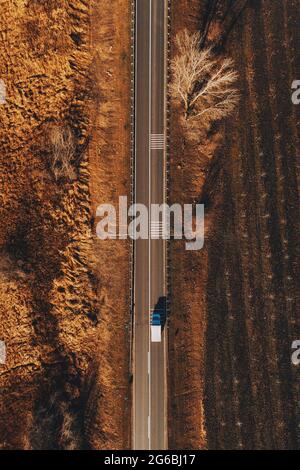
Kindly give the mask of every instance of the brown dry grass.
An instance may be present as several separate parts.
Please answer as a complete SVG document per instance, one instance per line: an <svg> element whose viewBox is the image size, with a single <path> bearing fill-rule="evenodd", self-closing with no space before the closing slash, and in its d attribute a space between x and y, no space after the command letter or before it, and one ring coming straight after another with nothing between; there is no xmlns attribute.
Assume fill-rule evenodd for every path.
<svg viewBox="0 0 300 470"><path fill-rule="evenodd" d="M187 449L206 448L206 434L204 423L203 403L204 397L204 343L206 324L205 311L203 306L204 294L199 273L206 273L206 260L201 253L184 251L184 243L174 241L171 246L170 263L174 267L171 271L171 284L170 288L171 312L169 331L169 445L171 449ZM180 111L177 106L171 109L170 134L171 141L170 154L171 169L170 182L170 202L189 203L197 199L204 175L200 168L205 168L208 159L206 155L198 156L193 145L187 144L183 127L181 124ZM191 32L196 30L199 20L198 1L189 2L181 0L172 5L172 37L175 38L177 33L186 27ZM172 53L173 58L177 53L176 46L173 42Z"/></svg>
<svg viewBox="0 0 300 470"><path fill-rule="evenodd" d="M71 180L75 178L75 173L74 169L72 165L72 160L74 159L75 147L75 141L74 136L70 127L66 125L60 126L56 125L51 127L49 131L49 143L50 163L50 167L53 174L56 180L62 177L67 178Z"/></svg>
<svg viewBox="0 0 300 470"><path fill-rule="evenodd" d="M0 447L4 449L127 448L129 444L130 397L127 326L129 315L129 248L126 244L104 245L96 240L94 223L95 209L98 204L129 192L130 84L130 2L126 0L96 2L79 0L37 1L16 0L13 7L5 1L0 10L0 72L7 84L7 103L0 107L0 138L2 149L0 159L1 219L7 221L0 228L0 338L5 340L7 347L7 364L0 367ZM51 160L54 171L59 161L57 176L69 176L55 179L49 169ZM74 144L72 135L76 137L76 162L73 157ZM70 178L71 165L76 174ZM118 77L122 69L122 82Z"/></svg>

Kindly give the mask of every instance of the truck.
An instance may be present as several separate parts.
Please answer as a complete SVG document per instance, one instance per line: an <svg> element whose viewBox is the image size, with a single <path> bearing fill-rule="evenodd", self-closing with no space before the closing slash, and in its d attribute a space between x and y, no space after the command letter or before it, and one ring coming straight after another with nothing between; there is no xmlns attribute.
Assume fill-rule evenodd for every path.
<svg viewBox="0 0 300 470"><path fill-rule="evenodd" d="M161 342L162 331L165 325L166 319L166 298L165 296L161 296L156 303L151 314L150 322L151 330L151 342L157 342L155 343Z"/></svg>
<svg viewBox="0 0 300 470"><path fill-rule="evenodd" d="M161 314L158 312L153 311L151 318L151 342L161 342L161 331L162 327L161 322Z"/></svg>

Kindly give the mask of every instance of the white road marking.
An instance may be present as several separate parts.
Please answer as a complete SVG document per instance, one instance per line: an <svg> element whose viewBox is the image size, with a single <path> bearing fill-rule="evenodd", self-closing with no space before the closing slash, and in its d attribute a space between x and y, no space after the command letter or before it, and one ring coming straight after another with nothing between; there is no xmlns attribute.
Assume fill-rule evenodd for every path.
<svg viewBox="0 0 300 470"><path fill-rule="evenodd" d="M151 221L150 231L150 235L151 239L157 239L162 238L165 236L166 232L166 230L164 222L160 221Z"/></svg>
<svg viewBox="0 0 300 470"><path fill-rule="evenodd" d="M170 4L168 1L165 5L165 16L166 22L165 29L168 33L165 37L165 43L164 47L165 53L164 62L165 60L164 87L164 109L165 111L164 122L165 142L163 156L164 162L163 169L164 191L163 195L164 199L164 202L167 202L167 157L166 153L168 144L167 142L168 134L167 135L168 129L167 102L167 92L168 86L167 79L168 71L167 73L168 63L167 55L168 53L168 45L167 45L169 32L168 27L168 18L169 14L166 10L166 6L170 10ZM166 361L167 355L167 327L163 332L164 358L164 387L165 391L168 389L167 384L167 365ZM163 284L164 294L165 298L168 293L166 286L167 272L166 273L168 260L167 257L167 241L164 247L163 253L164 259L164 282ZM166 424L164 431L165 448L168 449L167 438L168 433L167 430L167 426ZM167 393L164 393L164 416L167 409ZM166 316L165 320L167 323L167 303L165 306L165 312ZM164 219L166 222L166 217L164 213Z"/></svg>
<svg viewBox="0 0 300 470"><path fill-rule="evenodd" d="M136 117L134 120L134 193L133 197L136 204L136 156L137 140L136 135L137 137L137 132ZM137 77L137 45L138 43L136 34L134 44L134 69L135 77ZM133 422L136 423L136 403L135 385L133 388L133 404L134 402L133 411ZM134 266L133 291L136 292L136 266ZM134 99L134 104L136 107L137 99L137 87L135 82ZM133 248L134 264L136 261L136 245L134 242ZM136 449L136 435L133 431L133 439L134 449ZM134 6L135 10L134 14L137 18L138 1L137 3L136 1ZM134 349L133 353L135 358L135 339L136 341L135 335L136 331L134 327L134 340L133 345ZM134 383L136 382L135 371L134 369ZM137 24L134 24L135 29ZM135 316L133 321L135 322Z"/></svg>
<svg viewBox="0 0 300 470"><path fill-rule="evenodd" d="M151 131L152 101L152 40L152 0L149 0L149 9L150 13L149 18L149 118L149 135L151 135ZM150 314L151 302L151 237L149 243L149 310L148 314L149 320L149 338L148 336L149 344L149 367L151 368L151 340L150 336L151 326ZM148 383L149 391L149 404L148 429L149 451L151 448L151 369L150 370ZM149 152L148 156L149 160L148 164L149 166L149 225L150 227L151 215L151 146L149 142Z"/></svg>
<svg viewBox="0 0 300 470"><path fill-rule="evenodd" d="M151 426L150 417L148 414L148 433L149 447L150 449L151 435Z"/></svg>
<svg viewBox="0 0 300 470"><path fill-rule="evenodd" d="M150 134L150 146L151 150L164 150L165 146L165 135L163 134Z"/></svg>

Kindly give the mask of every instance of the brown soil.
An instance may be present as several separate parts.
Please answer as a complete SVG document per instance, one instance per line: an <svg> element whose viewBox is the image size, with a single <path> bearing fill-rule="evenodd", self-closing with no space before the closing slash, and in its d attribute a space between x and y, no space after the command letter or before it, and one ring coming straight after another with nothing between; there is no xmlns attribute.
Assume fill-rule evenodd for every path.
<svg viewBox="0 0 300 470"><path fill-rule="evenodd" d="M100 242L95 235L95 212L97 205L103 202L115 202L119 195L130 194L130 33L131 21L129 0L103 1L86 0L32 1L17 0L12 8L9 2L2 3L0 14L0 76L7 84L7 103L0 106L0 131L1 149L0 164L1 204L0 257L0 339L6 341L7 363L0 366L0 448L17 449L129 448L130 442L129 334L129 244ZM52 167L49 133L53 127L72 129L75 150L70 162L72 171L56 179Z"/></svg>
<svg viewBox="0 0 300 470"><path fill-rule="evenodd" d="M170 243L170 307L171 315L169 323L169 445L171 449L192 449L205 447L206 438L204 424L203 406L204 384L204 354L205 320L204 295L203 286L206 274L206 256L204 252L185 251L183 242L177 242ZM201 156L195 155L187 146L183 130L180 126L178 113L175 108L171 108L170 133L170 165L171 171L169 184L170 190L170 202L175 203L190 203L197 200L204 178L204 174L201 169L204 165ZM171 32L173 40L177 32L184 28L193 31L199 29L199 1L176 0L172 5ZM171 56L177 52L172 45Z"/></svg>
<svg viewBox="0 0 300 470"><path fill-rule="evenodd" d="M299 449L299 369L291 364L291 343L300 335L297 308L299 270L297 233L299 228L298 170L299 108L291 103L291 84L299 75L299 1L262 0L252 1L236 24L225 45L225 52L234 58L239 75L240 104L236 113L203 141L207 147L206 158L187 146L177 123L176 110L172 111L171 136L172 199L190 201L195 198L205 203L207 227L205 250L195 255L186 254L181 247L174 245L171 251L171 263L175 267L171 281L173 304L170 334L170 447L175 448L243 449ZM173 5L173 29L177 30L186 25L191 29L198 28L207 3L203 1L187 2L178 0ZM198 14L191 18L184 14L191 3ZM218 32L220 25L216 19L213 29Z"/></svg>

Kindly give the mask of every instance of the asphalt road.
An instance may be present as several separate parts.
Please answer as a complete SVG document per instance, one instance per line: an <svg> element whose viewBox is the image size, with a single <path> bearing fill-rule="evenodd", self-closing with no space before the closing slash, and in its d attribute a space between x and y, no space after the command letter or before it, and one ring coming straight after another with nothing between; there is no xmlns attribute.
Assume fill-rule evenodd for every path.
<svg viewBox="0 0 300 470"><path fill-rule="evenodd" d="M159 298L166 296L166 242L160 238L153 238L158 234L159 226L151 226L152 239L135 241L134 300L133 369L133 449L167 449L167 387L166 374L167 328L163 330L161 343L151 343L150 330L150 315ZM136 0L135 51L135 202L144 204L149 208L151 204L165 202L166 189L164 136L165 132L166 86L167 0Z"/></svg>

